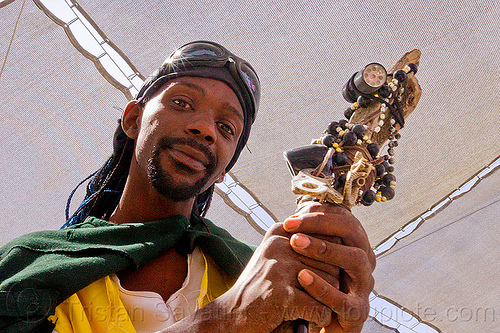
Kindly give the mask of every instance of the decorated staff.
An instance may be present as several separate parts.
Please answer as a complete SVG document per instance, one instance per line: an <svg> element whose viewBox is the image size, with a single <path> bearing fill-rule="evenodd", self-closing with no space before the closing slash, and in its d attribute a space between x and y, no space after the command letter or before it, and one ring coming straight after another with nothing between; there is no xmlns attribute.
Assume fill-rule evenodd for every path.
<svg viewBox="0 0 500 333"><path fill-rule="evenodd" d="M415 76L417 72L421 52L416 49L407 53L387 70L379 63L370 63L352 76L343 88L344 99L353 104L344 113L345 119L331 122L320 138L313 140L312 144L292 149L283 153L293 176L292 183L292 191L299 195L307 195L317 200L340 205L350 210L355 204L369 206L376 202L384 202L392 199L395 195L396 178L394 174L395 150L401 137L399 130L404 126L405 120L415 108L421 96L421 89ZM295 322L295 332L307 332L307 324L300 320Z"/></svg>

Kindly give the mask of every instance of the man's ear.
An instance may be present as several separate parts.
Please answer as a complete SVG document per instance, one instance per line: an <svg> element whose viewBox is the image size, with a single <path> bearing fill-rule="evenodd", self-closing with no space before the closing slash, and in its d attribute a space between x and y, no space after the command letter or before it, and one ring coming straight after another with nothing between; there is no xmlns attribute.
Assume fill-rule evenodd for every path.
<svg viewBox="0 0 500 333"><path fill-rule="evenodd" d="M224 179L226 173L224 170L221 175L219 177L215 182L216 183L222 183Z"/></svg>
<svg viewBox="0 0 500 333"><path fill-rule="evenodd" d="M122 116L121 123L122 128L125 133L128 137L132 139L136 139L139 133L141 117L142 113L142 106L135 100L131 100L126 106Z"/></svg>

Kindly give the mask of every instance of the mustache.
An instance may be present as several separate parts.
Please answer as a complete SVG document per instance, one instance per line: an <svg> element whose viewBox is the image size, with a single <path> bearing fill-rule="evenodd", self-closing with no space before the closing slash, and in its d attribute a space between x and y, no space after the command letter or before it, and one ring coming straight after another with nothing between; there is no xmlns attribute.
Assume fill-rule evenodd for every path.
<svg viewBox="0 0 500 333"><path fill-rule="evenodd" d="M217 164L217 157L213 153L208 146L201 143L193 138L184 138L166 137L162 137L158 143L157 150L163 150L167 149L172 148L172 146L176 144L181 145L186 145L198 150L207 157L209 162L206 166L207 171L211 171L215 169Z"/></svg>

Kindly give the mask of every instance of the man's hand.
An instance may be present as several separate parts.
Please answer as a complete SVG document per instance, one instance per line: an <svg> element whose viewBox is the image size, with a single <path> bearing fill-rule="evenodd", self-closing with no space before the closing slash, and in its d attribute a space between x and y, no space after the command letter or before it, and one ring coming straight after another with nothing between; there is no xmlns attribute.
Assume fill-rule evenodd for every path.
<svg viewBox="0 0 500 333"><path fill-rule="evenodd" d="M242 333L271 332L285 322L302 318L324 328L325 332L360 332L368 313L368 296L373 287L373 279L371 274L375 265L374 255L370 247L365 231L349 211L336 205L315 203L311 201L302 204L296 214L285 220L283 224L277 223L270 228L248 264L232 288L225 293L190 316L161 332L237 332Z"/></svg>
<svg viewBox="0 0 500 333"><path fill-rule="evenodd" d="M339 268L295 252L290 245L292 234L285 231L283 224L277 223L270 228L245 269L231 289L215 301L231 313L233 328L228 331L241 332L271 332L283 322L302 318L320 325L328 325L332 320L332 311L327 305L320 302L306 292L301 286L297 277L300 271L306 269L313 270L331 285L339 286Z"/></svg>
<svg viewBox="0 0 500 333"><path fill-rule="evenodd" d="M299 272L298 279L301 286L312 296L321 303L326 305L334 312L331 323L322 330L322 332L360 332L369 312L368 296L374 285L372 274L375 267L375 257L365 232L359 221L352 215L350 211L340 206L309 201L299 202L297 213L284 221L283 227L288 232L293 233L290 243L294 251L308 258L316 260L324 264L332 265L342 268L339 281L340 287L323 278L324 273L319 270L304 269Z"/></svg>
<svg viewBox="0 0 500 333"><path fill-rule="evenodd" d="M358 220L346 209L337 205L320 203L311 201L301 201L295 214L285 220L283 224L277 224L270 229L245 270L231 290L223 296L229 308L243 314L236 322L250 324L251 332L270 332L282 322L302 318L323 327L323 332L360 332L369 312L368 298L374 284L372 275L375 265L375 257L368 240L366 233Z"/></svg>

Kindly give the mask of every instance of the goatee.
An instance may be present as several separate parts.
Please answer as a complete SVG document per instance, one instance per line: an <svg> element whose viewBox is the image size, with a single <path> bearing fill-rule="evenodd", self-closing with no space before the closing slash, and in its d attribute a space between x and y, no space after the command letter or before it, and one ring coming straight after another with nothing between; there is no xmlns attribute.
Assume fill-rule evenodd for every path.
<svg viewBox="0 0 500 333"><path fill-rule="evenodd" d="M202 144L193 138L181 138L163 137L158 143L153 152L151 157L148 161L148 177L153 187L163 196L177 202L188 200L200 194L207 184L214 172L217 164L217 160L215 156L208 147ZM206 167L204 176L195 182L195 184L191 184L174 179L173 175L162 169L160 155L163 150L170 149L174 144L181 145L188 145L202 152L208 158L209 162ZM189 173L196 173L191 168L173 159L171 161L176 168Z"/></svg>

